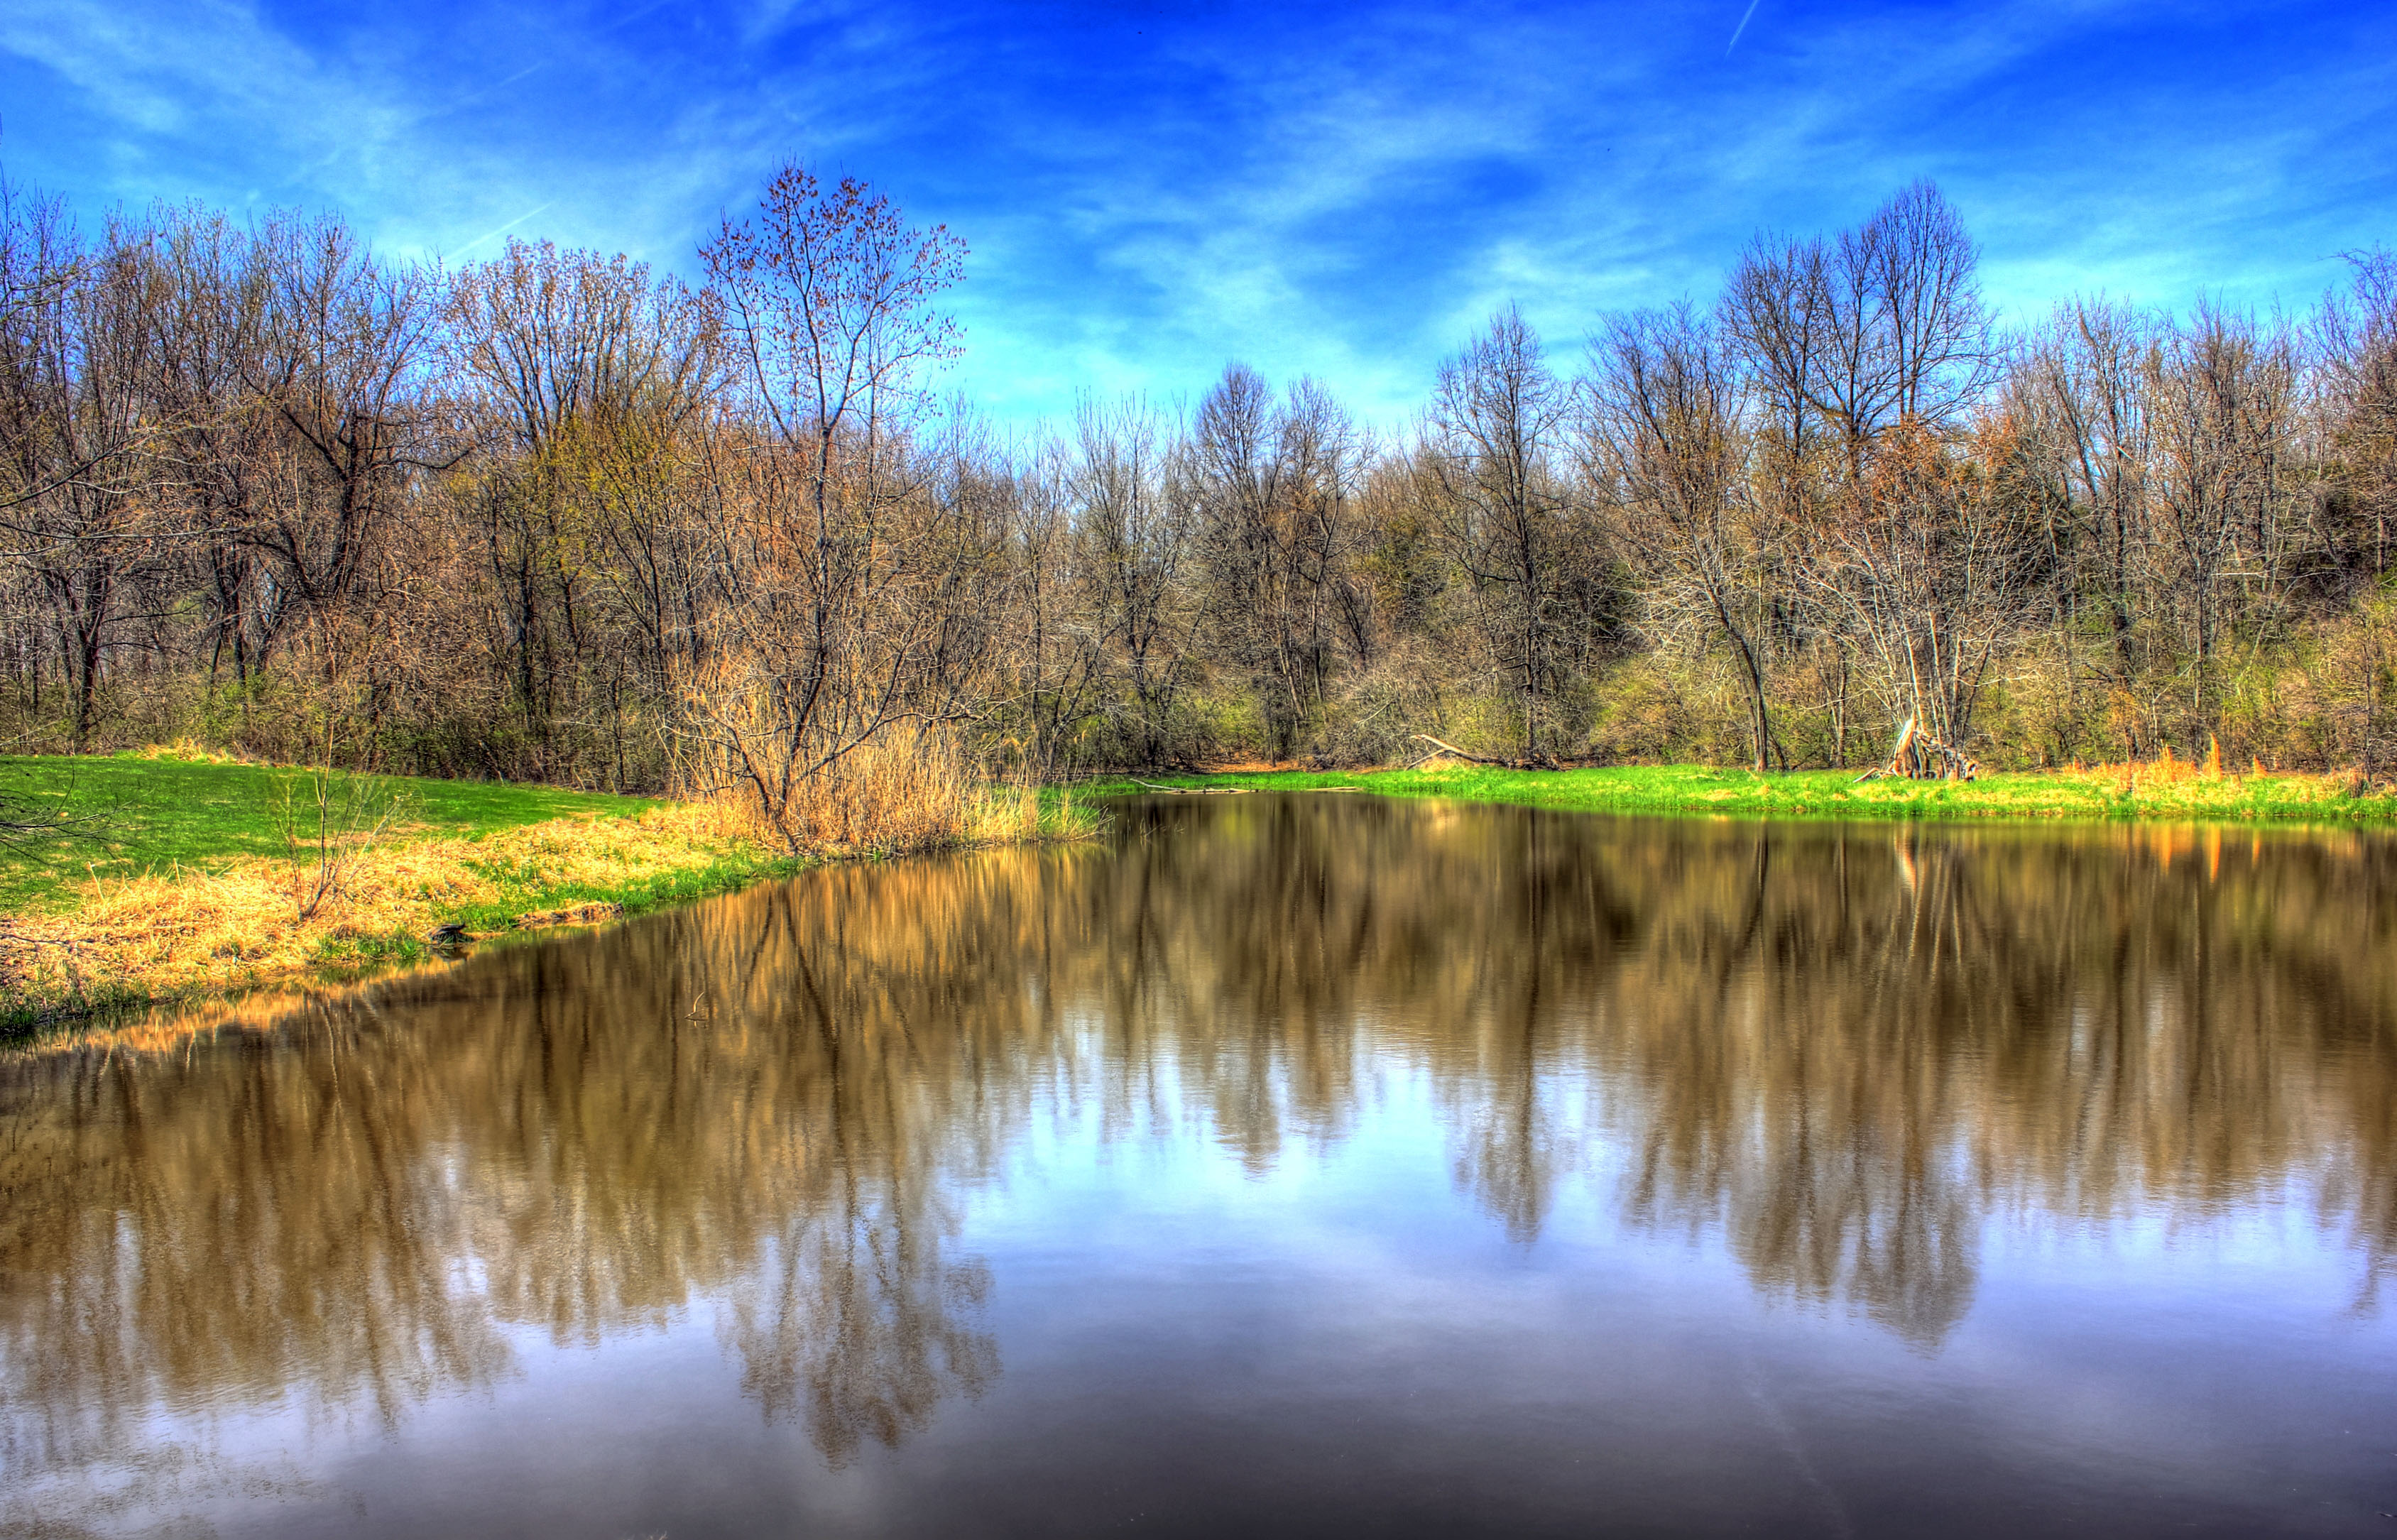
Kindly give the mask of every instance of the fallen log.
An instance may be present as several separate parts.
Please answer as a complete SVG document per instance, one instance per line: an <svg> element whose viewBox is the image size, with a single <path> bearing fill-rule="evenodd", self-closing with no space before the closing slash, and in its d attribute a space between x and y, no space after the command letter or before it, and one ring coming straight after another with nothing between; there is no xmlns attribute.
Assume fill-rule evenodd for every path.
<svg viewBox="0 0 2397 1540"><path fill-rule="evenodd" d="M1155 793L1169 795L1196 796L1244 795L1255 789L1248 787L1177 787L1148 782L1137 777L1129 777L1137 784Z"/></svg>
<svg viewBox="0 0 2397 1540"><path fill-rule="evenodd" d="M1418 763L1424 763L1441 755L1474 763L1499 768L1514 768L1514 761L1474 755L1429 734L1417 733L1412 735L1412 740L1433 745L1435 753Z"/></svg>
<svg viewBox="0 0 2397 1540"><path fill-rule="evenodd" d="M1557 770L1571 767L1550 752L1525 757L1498 757L1474 755L1432 735L1419 733L1411 735L1412 740L1433 745L1433 752L1412 763L1408 768L1416 769L1438 757L1446 757L1490 767L1526 770Z"/></svg>

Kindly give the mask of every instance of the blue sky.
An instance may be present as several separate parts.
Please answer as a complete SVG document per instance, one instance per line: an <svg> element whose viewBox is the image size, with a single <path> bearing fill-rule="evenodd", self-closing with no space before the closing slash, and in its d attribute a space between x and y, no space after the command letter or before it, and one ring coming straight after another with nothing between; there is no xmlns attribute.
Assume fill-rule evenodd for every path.
<svg viewBox="0 0 2397 1540"><path fill-rule="evenodd" d="M970 332L956 382L1006 419L1065 410L1077 387L1197 394L1235 356L1279 379L1316 374L1372 421L1395 422L1425 395L1436 363L1499 302L1517 300L1566 363L1605 310L1710 293L1754 229L1836 229L1915 176L1935 177L1982 242L1990 293L2016 316L2077 289L2184 304L2203 288L2238 303L2304 305L2337 277L2339 251L2397 240L2397 6L1815 4L1774 0L1615 6L800 4L451 5L227 0L9 0L0 10L0 154L14 178L68 196L84 216L159 198L340 210L391 253L488 257L506 233L625 251L690 274L694 242L789 154L873 181L919 220L946 221L973 249L957 307Z"/></svg>

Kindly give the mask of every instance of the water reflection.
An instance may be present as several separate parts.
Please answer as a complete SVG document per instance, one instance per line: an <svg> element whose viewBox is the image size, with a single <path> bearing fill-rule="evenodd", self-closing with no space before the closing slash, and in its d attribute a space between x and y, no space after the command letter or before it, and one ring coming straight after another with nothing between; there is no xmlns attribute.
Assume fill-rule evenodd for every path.
<svg viewBox="0 0 2397 1540"><path fill-rule="evenodd" d="M1458 1185L1517 1243L1535 1244L1575 1174L1609 1170L1620 1218L1652 1232L1723 1238L1758 1290L1861 1313L1928 1353L1971 1311L1986 1226L2202 1225L2257 1204L2288 1204L2350 1239L2361 1310L2374 1307L2397 1234L2397 844L2351 835L2237 837L2185 831L1921 831L1635 823L1335 798L1253 798L1136 807L1112 845L829 871L598 934L497 954L170 1055L89 1050L18 1055L0 1065L0 1460L18 1478L98 1468L143 1440L142 1417L241 1406L397 1421L436 1390L505 1381L525 1332L572 1344L665 1329L704 1301L745 1392L768 1419L796 1419L831 1464L904 1439L1000 1375L986 1264L965 1244L965 1214L1045 1115L1093 1109L1110 1138L1199 1128L1262 1173L1295 1145L1337 1145L1371 1114L1371 1079L1395 1066L1432 1086Z"/></svg>

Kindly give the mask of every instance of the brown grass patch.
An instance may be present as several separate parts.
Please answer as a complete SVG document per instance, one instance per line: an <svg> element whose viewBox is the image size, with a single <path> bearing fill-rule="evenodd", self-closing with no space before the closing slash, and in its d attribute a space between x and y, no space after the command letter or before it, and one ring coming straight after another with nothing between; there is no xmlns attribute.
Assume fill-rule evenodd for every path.
<svg viewBox="0 0 2397 1540"><path fill-rule="evenodd" d="M2239 810L2259 802L2284 815L2313 808L2331 815L2377 789L2361 770L2348 770L2319 773L2269 770L2256 760L2244 772L2223 766L2217 745L2210 745L2207 757L2199 762L2176 757L2167 746L2153 760L2079 765L2055 773L2058 782L2100 787L2107 793L2161 811L2181 810L2194 817L2216 811Z"/></svg>
<svg viewBox="0 0 2397 1540"><path fill-rule="evenodd" d="M293 903L294 880L314 880L287 859L242 857L216 872L87 881L68 914L18 917L10 927L25 943L14 956L9 989L36 1000L65 1000L128 994L150 998L246 988L317 970L342 941L422 934L450 916L503 904L512 896L567 887L615 891L638 887L660 876L742 859L762 863L762 851L722 830L722 820L712 809L654 809L636 818L571 817L475 837L417 839L354 850L334 888L304 916ZM586 904L530 912L536 924L591 923L622 911L617 904Z"/></svg>
<svg viewBox="0 0 2397 1540"><path fill-rule="evenodd" d="M186 737L163 744L151 744L129 752L127 757L140 760L224 765L259 765L266 762L237 752L210 746Z"/></svg>

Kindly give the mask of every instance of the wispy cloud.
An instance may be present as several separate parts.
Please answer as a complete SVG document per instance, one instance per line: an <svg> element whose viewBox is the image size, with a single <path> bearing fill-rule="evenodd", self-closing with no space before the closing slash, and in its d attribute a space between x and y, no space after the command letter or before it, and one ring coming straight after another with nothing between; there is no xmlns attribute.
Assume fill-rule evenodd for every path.
<svg viewBox="0 0 2397 1540"><path fill-rule="evenodd" d="M2020 310L2077 286L2176 301L2203 282L2243 300L2311 293L2335 250L2397 238L2397 20L2354 7L2250 5L2167 18L2126 0L2008 0L1962 10L1780 1L1769 18L1750 0L1724 43L1721 0L1654 6L1378 4L1325 16L1283 6L1050 8L978 0L466 6L454 0L383 11L262 9L234 0L20 0L0 13L0 74L12 169L93 206L165 196L335 207L395 251L468 253L516 230L690 269L694 243L786 154L863 175L971 241L963 383L1010 415L1065 409L1077 384L1193 391L1236 355L1278 377L1315 373L1385 420L1418 400L1438 357L1501 301L1518 300L1565 357L1604 309L1709 292L1750 231L1836 227L1916 175L1936 176L1985 241L1991 290Z"/></svg>

